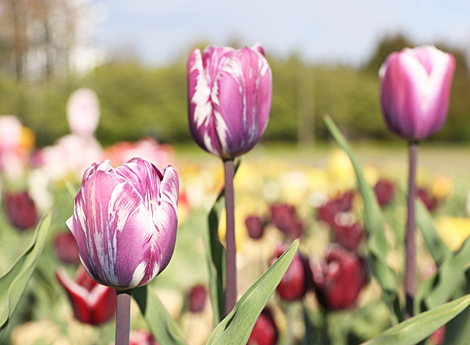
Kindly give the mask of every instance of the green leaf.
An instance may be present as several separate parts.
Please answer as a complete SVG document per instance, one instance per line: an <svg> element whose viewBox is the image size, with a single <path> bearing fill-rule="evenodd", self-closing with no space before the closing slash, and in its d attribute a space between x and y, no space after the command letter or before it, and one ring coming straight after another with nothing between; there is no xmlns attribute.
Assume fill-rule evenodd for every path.
<svg viewBox="0 0 470 345"><path fill-rule="evenodd" d="M388 249L388 245L384 233L384 223L381 210L373 190L366 180L359 163L346 140L330 117L326 116L325 119L326 126L337 143L348 155L354 168L356 175L359 189L364 202L364 217L365 227L368 233L367 244L367 249L369 253L372 273L379 283L383 292L383 297L387 304L391 312L392 322L397 323L401 318L401 314L397 292L397 283L395 273L388 265L386 259Z"/></svg>
<svg viewBox="0 0 470 345"><path fill-rule="evenodd" d="M72 199L73 200L75 200L75 197L78 192L75 188L70 181L66 180L65 182L65 186L68 194Z"/></svg>
<svg viewBox="0 0 470 345"><path fill-rule="evenodd" d="M36 228L34 236L30 245L26 250L16 261L13 265L0 279L0 338L2 337L8 325L9 321L17 306L19 301L25 290L27 285L35 270L40 257L43 251L51 220L51 215L49 211L42 219Z"/></svg>
<svg viewBox="0 0 470 345"><path fill-rule="evenodd" d="M220 216L225 204L225 200L224 195L225 189L222 189L208 215L208 231L203 231L203 235L204 245L207 255L209 275L209 288L211 301L213 312L213 317L214 327L216 327L225 314L225 249L219 240L218 231ZM235 175L241 163L241 158L235 164L234 171Z"/></svg>
<svg viewBox="0 0 470 345"><path fill-rule="evenodd" d="M465 310L470 304L470 295L465 296L436 308L420 314L391 328L370 340L361 345L413 345L426 338L433 332L451 320Z"/></svg>
<svg viewBox="0 0 470 345"><path fill-rule="evenodd" d="M141 287L134 289L132 293L133 298L135 299L150 330L160 345L186 345L186 343L183 339L182 334L176 322L163 305L157 296L146 285Z"/></svg>
<svg viewBox="0 0 470 345"><path fill-rule="evenodd" d="M279 259L255 282L239 300L230 314L222 321L219 324L212 333L206 345L219 345L223 344L238 345L245 345L260 314L274 291L290 265L299 246L299 240L295 240Z"/></svg>
<svg viewBox="0 0 470 345"><path fill-rule="evenodd" d="M457 287L465 281L465 268L470 261L470 238L467 238L464 242L460 250L452 255L447 261L442 264L437 273L432 279L433 279L435 283L431 292L425 299L425 303L429 309L434 308L449 300Z"/></svg>

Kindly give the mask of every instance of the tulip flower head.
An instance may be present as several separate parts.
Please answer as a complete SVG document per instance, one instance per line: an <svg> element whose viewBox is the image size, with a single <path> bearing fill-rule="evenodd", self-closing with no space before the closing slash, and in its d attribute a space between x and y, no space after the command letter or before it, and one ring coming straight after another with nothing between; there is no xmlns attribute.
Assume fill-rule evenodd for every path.
<svg viewBox="0 0 470 345"><path fill-rule="evenodd" d="M80 267L74 280L69 277L63 268L56 269L56 278L66 291L72 306L76 318L81 322L93 325L99 325L109 320L114 316L116 308L116 294L113 288L103 286L98 284L89 277L83 267Z"/></svg>
<svg viewBox="0 0 470 345"><path fill-rule="evenodd" d="M399 52L395 52L389 55L379 72L381 80L380 98L384 117L390 131L404 140L417 142L436 134L442 127L447 117L452 79L455 67L455 60L452 55L441 51L432 46L423 46L412 49L406 48Z"/></svg>
<svg viewBox="0 0 470 345"><path fill-rule="evenodd" d="M192 287L189 293L189 310L194 313L198 313L202 312L206 303L207 295L207 290L204 285L199 284Z"/></svg>
<svg viewBox="0 0 470 345"><path fill-rule="evenodd" d="M110 166L108 160L100 164L95 163L85 171L81 187L75 198L74 215L66 222L77 242L81 261L88 273L97 282L122 291L145 285L167 266L172 256L176 239L177 219L177 209L179 182L178 175L174 168L170 166L161 171L151 163L138 158L133 158L124 165L115 169Z"/></svg>
<svg viewBox="0 0 470 345"><path fill-rule="evenodd" d="M259 45L238 50L228 47L218 47L210 46L205 49L202 55L199 49L194 50L189 57L187 74L188 86L188 102L189 124L191 134L196 143L205 150L223 159L232 159L249 151L257 144L266 129L271 105L272 91L272 77L270 67L265 57L263 48Z"/></svg>
<svg viewBox="0 0 470 345"><path fill-rule="evenodd" d="M318 301L323 306L328 310L342 310L350 308L354 306L362 289L367 284L367 271L364 259L339 247L330 247L325 255L325 259L321 264L317 262L310 262L310 266L313 274L313 282Z"/></svg>
<svg viewBox="0 0 470 345"><path fill-rule="evenodd" d="M100 114L98 97L94 91L85 88L81 88L72 93L68 100L67 107L67 119L72 133L78 136L89 137L93 135L98 125Z"/></svg>
<svg viewBox="0 0 470 345"><path fill-rule="evenodd" d="M9 222L15 227L19 229L24 230L34 227L36 225L38 218L36 206L34 200L32 199L27 191L22 191L18 192L7 192L4 200L6 212Z"/></svg>
<svg viewBox="0 0 470 345"><path fill-rule="evenodd" d="M277 327L271 311L269 307L265 307L258 318L251 333L247 345L274 345L277 343L278 333Z"/></svg>

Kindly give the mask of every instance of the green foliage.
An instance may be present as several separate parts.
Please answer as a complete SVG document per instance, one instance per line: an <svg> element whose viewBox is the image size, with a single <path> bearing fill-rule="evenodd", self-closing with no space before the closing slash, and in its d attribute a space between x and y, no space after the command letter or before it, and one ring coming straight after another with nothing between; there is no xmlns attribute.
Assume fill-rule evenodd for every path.
<svg viewBox="0 0 470 345"><path fill-rule="evenodd" d="M45 245L46 240L51 220L51 215L49 212L38 225L33 239L30 245L24 253L20 256L7 273L0 277L0 339L3 335L16 308L35 270Z"/></svg>
<svg viewBox="0 0 470 345"><path fill-rule="evenodd" d="M351 148L331 118L326 117L325 122L331 134L337 143L348 155L355 170L359 189L364 202L364 217L365 227L368 233L367 248L368 249L372 273L381 286L383 293L383 297L389 308L392 321L396 324L401 318L401 313L398 299L397 288L398 287L395 274L388 264L386 258L388 250L388 245L384 233L384 223L382 213L374 192L366 180L359 163L356 158Z"/></svg>
<svg viewBox="0 0 470 345"><path fill-rule="evenodd" d="M384 345L388 344L392 345L411 345L416 344L430 335L434 331L444 325L465 310L470 304L470 294L457 300L448 303L432 310L422 313L391 328L374 338L362 344L363 345Z"/></svg>

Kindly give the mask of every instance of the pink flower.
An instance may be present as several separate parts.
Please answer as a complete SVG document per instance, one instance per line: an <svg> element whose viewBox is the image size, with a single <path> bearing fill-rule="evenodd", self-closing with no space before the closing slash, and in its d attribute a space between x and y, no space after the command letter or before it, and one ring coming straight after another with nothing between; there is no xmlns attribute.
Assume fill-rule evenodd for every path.
<svg viewBox="0 0 470 345"><path fill-rule="evenodd" d="M76 318L81 322L93 325L99 325L109 320L115 315L116 305L116 293L112 288L97 284L89 277L81 265L74 280L69 277L63 268L56 269L56 277L66 291L72 306Z"/></svg>
<svg viewBox="0 0 470 345"><path fill-rule="evenodd" d="M382 80L380 94L382 109L384 117L390 131L401 138L410 141L419 141L435 134L441 129L447 117L452 80L455 67L455 60L452 55L441 51L432 46L423 46L412 49L406 48L401 51L390 54L381 68L379 73Z"/></svg>
<svg viewBox="0 0 470 345"><path fill-rule="evenodd" d="M81 187L75 198L74 215L66 222L77 242L80 258L89 275L96 281L104 285L123 290L145 285L167 266L173 253L176 239L179 180L177 172L170 165L162 171L149 162L135 158L114 170L107 161L100 164L94 164L84 173Z"/></svg>
<svg viewBox="0 0 470 345"><path fill-rule="evenodd" d="M71 130L73 134L82 137L89 137L93 136L99 122L100 113L99 106L99 101L95 92L89 89L81 88L72 93L68 100L67 107L67 119Z"/></svg>
<svg viewBox="0 0 470 345"><path fill-rule="evenodd" d="M327 223L331 226L333 226L335 217L338 213L342 212L346 212L352 209L352 204L354 196L354 191L348 191L335 198L328 201L319 207L317 211L318 216L319 220L323 221Z"/></svg>
<svg viewBox="0 0 470 345"><path fill-rule="evenodd" d="M251 48L247 47L238 50L228 47L217 48L213 46L207 47L202 54L197 48L190 55L187 68L189 125L191 134L196 143L205 150L223 159L232 159L249 151L257 144L266 129L271 105L272 91L272 79L270 66L265 58L263 49L260 45L256 45Z"/></svg>
<svg viewBox="0 0 470 345"><path fill-rule="evenodd" d="M289 205L282 203L277 203L270 206L271 219L275 226L283 233L289 238L294 239L300 237L302 234L304 226L302 222L298 217L295 210L294 206Z"/></svg>

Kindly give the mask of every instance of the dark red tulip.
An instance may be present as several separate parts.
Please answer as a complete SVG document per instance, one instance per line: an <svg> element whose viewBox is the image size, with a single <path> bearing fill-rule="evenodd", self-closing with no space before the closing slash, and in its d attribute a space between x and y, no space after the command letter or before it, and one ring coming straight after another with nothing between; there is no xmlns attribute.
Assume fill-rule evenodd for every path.
<svg viewBox="0 0 470 345"><path fill-rule="evenodd" d="M429 212L433 212L437 206L438 205L438 201L434 198L433 198L428 189L422 188L418 188L417 193L417 195L425 206L429 211Z"/></svg>
<svg viewBox="0 0 470 345"><path fill-rule="evenodd" d="M207 294L207 289L202 285L196 285L191 288L191 289L189 293L189 310L194 313L198 313L203 311L206 302Z"/></svg>
<svg viewBox="0 0 470 345"><path fill-rule="evenodd" d="M36 207L34 202L29 195L27 191L20 192L10 192L6 194L5 201L5 206L7 215L10 223L15 227L19 229L23 230L31 228L35 226L37 222L37 212Z"/></svg>
<svg viewBox="0 0 470 345"><path fill-rule="evenodd" d="M81 322L93 325L99 325L109 320L115 315L116 307L116 294L114 289L97 283L90 278L84 268L81 265L74 280L69 277L63 268L56 269L56 277L66 291L72 306L76 318Z"/></svg>
<svg viewBox="0 0 470 345"><path fill-rule="evenodd" d="M255 239L259 239L263 236L264 232L264 222L259 216L253 215L249 215L245 220L245 225L249 234L250 238Z"/></svg>
<svg viewBox="0 0 470 345"><path fill-rule="evenodd" d="M430 335L429 340L430 344L435 345L440 345L444 343L446 329L445 325L435 331Z"/></svg>
<svg viewBox="0 0 470 345"><path fill-rule="evenodd" d="M275 345L277 341L278 334L277 327L273 318L272 313L269 307L265 307L256 322L249 339L247 345Z"/></svg>
<svg viewBox="0 0 470 345"><path fill-rule="evenodd" d="M65 232L61 232L56 234L54 242L56 253L60 261L67 264L76 264L80 262L79 257L78 247L75 239L73 235L69 230Z"/></svg>
<svg viewBox="0 0 470 345"><path fill-rule="evenodd" d="M367 271L364 259L339 247L331 247L326 252L324 261L321 264L317 263L311 263L311 267L313 276L313 282L318 301L324 307L329 310L341 310L350 308L354 306L362 289L367 284Z"/></svg>
<svg viewBox="0 0 470 345"><path fill-rule="evenodd" d="M298 238L302 235L303 229L303 224L301 220L297 216L295 208L293 206L282 203L277 203L270 206L271 219L275 226L288 237L292 239Z"/></svg>
<svg viewBox="0 0 470 345"><path fill-rule="evenodd" d="M351 224L342 224L338 221L334 221L334 224L332 228L334 233L335 241L342 246L348 250L353 251L357 249L364 234L364 230L360 224L356 222Z"/></svg>
<svg viewBox="0 0 470 345"><path fill-rule="evenodd" d="M394 196L395 188L395 186L391 181L383 179L381 179L375 184L374 189L378 203L379 203L380 207L383 207L390 203Z"/></svg>
<svg viewBox="0 0 470 345"><path fill-rule="evenodd" d="M317 212L319 220L323 221L333 226L334 222L335 215L341 212L346 212L352 209L352 203L355 192L349 191L336 198L328 201L318 208Z"/></svg>
<svg viewBox="0 0 470 345"><path fill-rule="evenodd" d="M308 288L311 284L311 273L308 266L307 260L298 252L297 252L285 274L281 280L276 290L281 298L282 300L291 301L301 299L305 294ZM278 258L288 249L288 245L284 244L281 244L276 247L275 252L271 261L271 265Z"/></svg>

